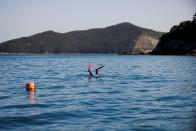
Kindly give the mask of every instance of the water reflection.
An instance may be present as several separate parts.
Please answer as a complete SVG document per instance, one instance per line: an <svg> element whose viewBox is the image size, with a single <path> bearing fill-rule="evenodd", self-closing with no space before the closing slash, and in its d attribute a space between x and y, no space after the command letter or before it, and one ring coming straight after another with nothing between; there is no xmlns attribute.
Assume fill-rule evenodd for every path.
<svg viewBox="0 0 196 131"><path fill-rule="evenodd" d="M31 104L35 104L36 102L35 96L35 92L27 92L27 99L30 105Z"/></svg>
<svg viewBox="0 0 196 131"><path fill-rule="evenodd" d="M88 77L88 87L91 87L91 78L93 77L89 76Z"/></svg>

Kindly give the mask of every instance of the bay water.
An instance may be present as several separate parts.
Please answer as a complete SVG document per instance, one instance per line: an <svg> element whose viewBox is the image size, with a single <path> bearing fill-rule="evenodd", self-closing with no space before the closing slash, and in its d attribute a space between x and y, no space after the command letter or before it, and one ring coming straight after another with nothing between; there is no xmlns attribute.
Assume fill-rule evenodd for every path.
<svg viewBox="0 0 196 131"><path fill-rule="evenodd" d="M1 130L67 130L71 131L106 130L194 130L196 126L196 57L192 56L155 56L133 55L123 56L125 55L101 54L61 54L57 55L0 55L0 126ZM90 62L93 66L92 73L95 73L94 69L103 65L106 66L100 70L98 77L89 77L87 67ZM34 81L37 87L35 94L26 92L25 86L28 81Z"/></svg>

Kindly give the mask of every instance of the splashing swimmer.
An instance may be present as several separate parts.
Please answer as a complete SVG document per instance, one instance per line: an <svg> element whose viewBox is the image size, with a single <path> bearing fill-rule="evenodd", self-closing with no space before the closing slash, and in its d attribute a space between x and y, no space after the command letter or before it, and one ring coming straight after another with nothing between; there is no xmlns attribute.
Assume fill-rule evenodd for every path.
<svg viewBox="0 0 196 131"><path fill-rule="evenodd" d="M89 75L90 77L95 76L97 77L98 75L99 70L105 66L101 66L95 69L96 75L93 75L91 71L92 67L92 64L88 64L88 69Z"/></svg>

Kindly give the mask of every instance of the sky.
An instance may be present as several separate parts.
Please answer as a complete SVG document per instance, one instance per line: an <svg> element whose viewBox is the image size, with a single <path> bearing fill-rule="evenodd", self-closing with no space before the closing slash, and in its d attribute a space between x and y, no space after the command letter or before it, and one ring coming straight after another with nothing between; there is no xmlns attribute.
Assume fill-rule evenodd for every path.
<svg viewBox="0 0 196 131"><path fill-rule="evenodd" d="M124 22L129 22L138 26L146 28L164 32L168 32L172 26L180 23L181 21L192 20L193 15L196 11L196 0L0 0L0 42L3 42L12 39L28 36L45 31L52 30L56 32L63 33L76 30L84 30L94 28L101 28L113 25Z"/></svg>

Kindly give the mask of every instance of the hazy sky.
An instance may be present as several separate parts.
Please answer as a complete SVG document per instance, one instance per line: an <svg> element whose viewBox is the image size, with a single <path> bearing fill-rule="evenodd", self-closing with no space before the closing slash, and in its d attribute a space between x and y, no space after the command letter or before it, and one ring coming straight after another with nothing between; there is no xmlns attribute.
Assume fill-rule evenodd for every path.
<svg viewBox="0 0 196 131"><path fill-rule="evenodd" d="M173 25L178 24L182 21L187 20L191 20L193 15L196 10L196 0L0 0L0 42L6 41L10 39L22 37L49 30L51 30L62 33L75 30L83 30L91 28L98 28L112 25L123 22L129 22L139 26L159 31L167 32Z"/></svg>

